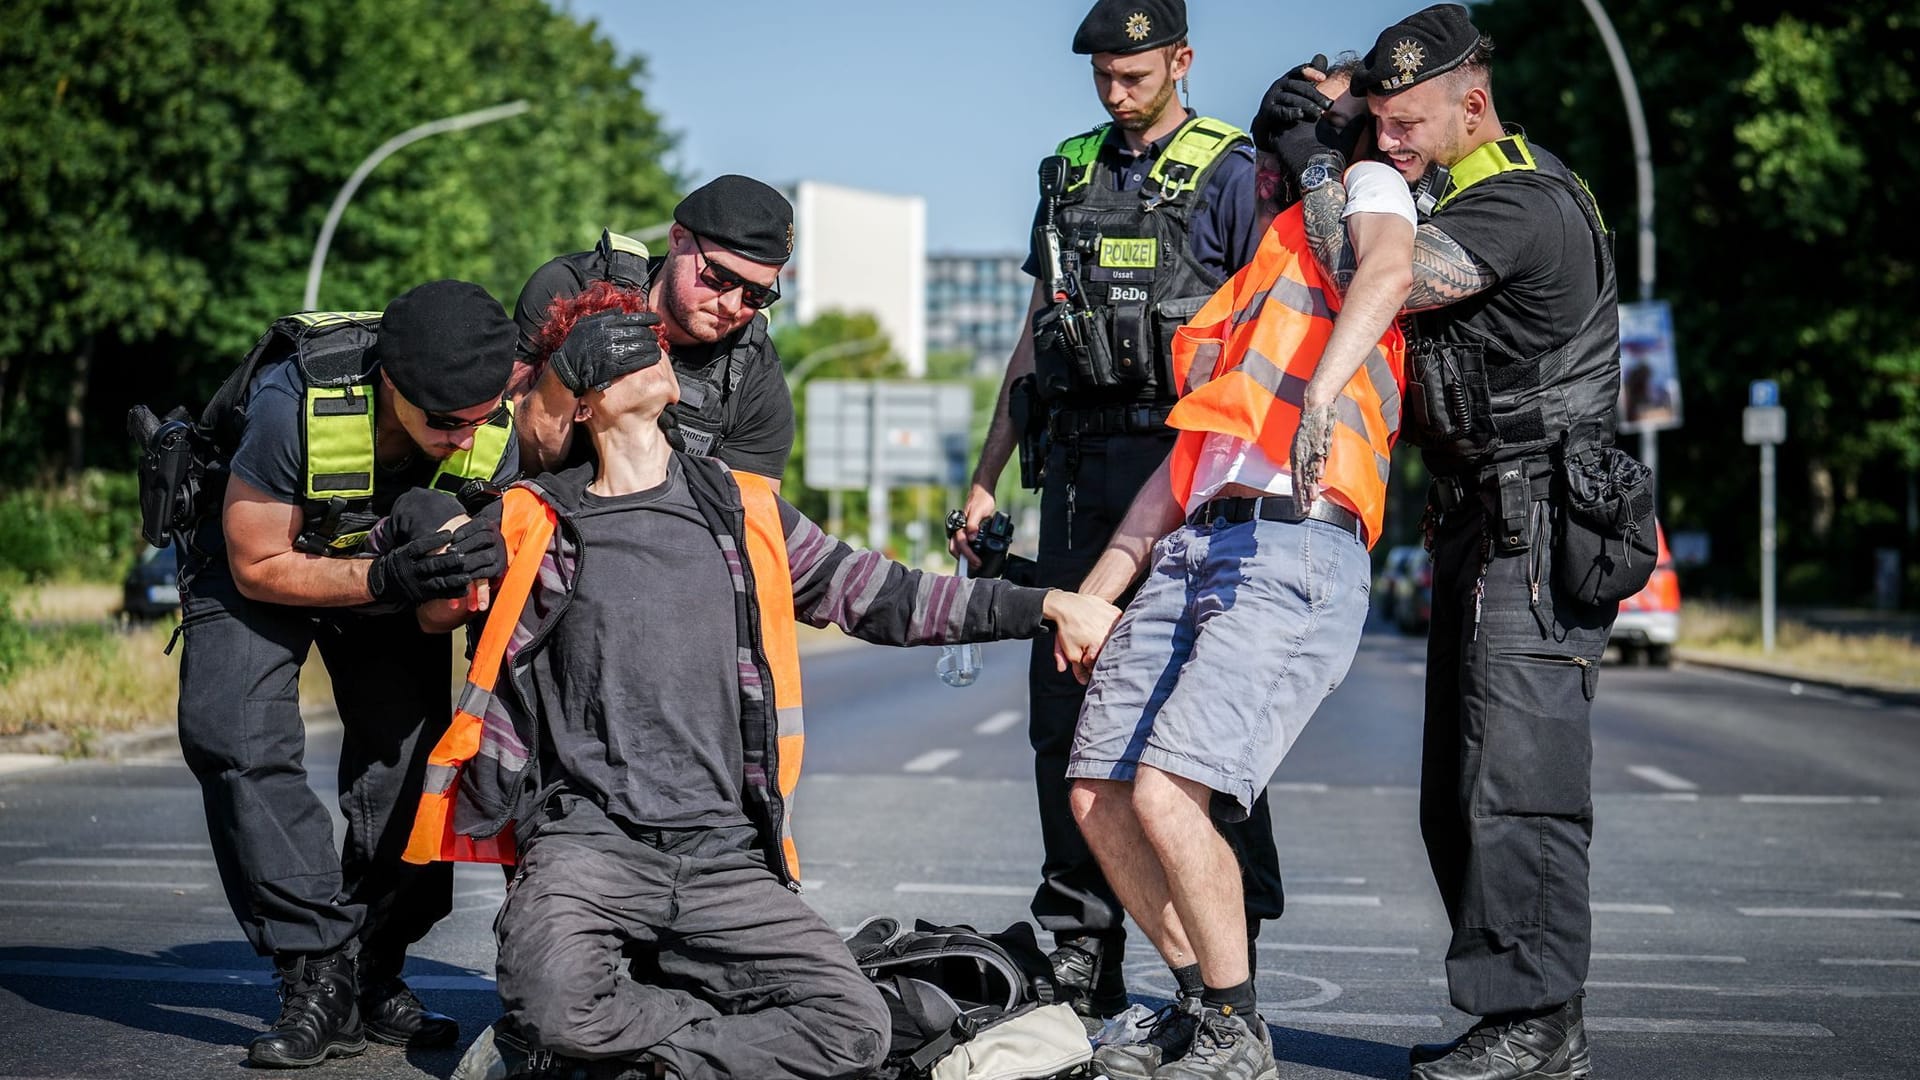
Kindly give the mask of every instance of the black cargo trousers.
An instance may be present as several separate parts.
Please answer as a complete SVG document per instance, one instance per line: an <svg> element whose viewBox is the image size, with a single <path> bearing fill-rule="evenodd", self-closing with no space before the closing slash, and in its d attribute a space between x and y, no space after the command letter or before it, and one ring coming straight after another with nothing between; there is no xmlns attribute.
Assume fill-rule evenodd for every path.
<svg viewBox="0 0 1920 1080"><path fill-rule="evenodd" d="M261 955L321 953L358 945L366 976L397 975L406 950L451 909L452 865L412 866L401 859L415 816L427 758L451 719L451 637L422 633L412 612L370 616L257 602L241 596L221 564L193 573L183 611L178 727L185 760L200 783L210 839L227 900L251 946ZM344 734L338 769L338 799L346 824L344 850L337 850L331 816L308 782L298 683L310 647L317 647L331 680Z"/></svg>
<svg viewBox="0 0 1920 1080"><path fill-rule="evenodd" d="M1124 912L1071 814L1066 766L1086 689L1070 672L1056 671L1051 637L1044 635L1033 641L1029 667L1030 727L1044 856L1041 882L1030 907L1039 925L1063 940L1091 935L1102 940L1103 948L1122 946ZM1163 426L1148 432L1067 436L1055 439L1046 463L1038 553L1037 585L1076 590L1117 529L1135 497L1172 450L1177 432ZM1241 866L1250 936L1257 933L1259 920L1279 918L1283 908L1283 891L1267 796L1263 791L1244 821L1221 827ZM1118 602L1123 609L1131 598L1131 591Z"/></svg>
<svg viewBox="0 0 1920 1080"><path fill-rule="evenodd" d="M1494 494L1469 490L1465 501L1449 511L1432 504L1433 599L1428 652L1420 814L1423 838L1452 929L1446 969L1452 1005L1472 1015L1485 1016L1551 1008L1574 998L1586 980L1590 953L1589 848L1592 832L1590 715L1602 656L1618 605L1587 606L1554 582L1551 502L1537 495L1530 504L1527 549L1509 553L1495 549L1489 507Z"/></svg>

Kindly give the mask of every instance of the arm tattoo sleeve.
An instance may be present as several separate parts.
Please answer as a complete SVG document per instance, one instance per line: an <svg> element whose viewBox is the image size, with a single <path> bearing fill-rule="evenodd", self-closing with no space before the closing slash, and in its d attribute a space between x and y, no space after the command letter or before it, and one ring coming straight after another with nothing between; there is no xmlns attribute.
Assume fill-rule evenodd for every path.
<svg viewBox="0 0 1920 1080"><path fill-rule="evenodd" d="M1316 260L1332 279L1340 293L1344 295L1355 273L1358 263L1342 218L1348 195L1343 184L1336 182L1323 185L1303 195L1303 208L1306 227Z"/></svg>
<svg viewBox="0 0 1920 1080"><path fill-rule="evenodd" d="M1497 278L1491 269L1456 242L1429 223L1424 223L1416 232L1413 256L1413 285L1403 309L1409 312L1429 310L1446 306L1484 291L1496 284Z"/></svg>

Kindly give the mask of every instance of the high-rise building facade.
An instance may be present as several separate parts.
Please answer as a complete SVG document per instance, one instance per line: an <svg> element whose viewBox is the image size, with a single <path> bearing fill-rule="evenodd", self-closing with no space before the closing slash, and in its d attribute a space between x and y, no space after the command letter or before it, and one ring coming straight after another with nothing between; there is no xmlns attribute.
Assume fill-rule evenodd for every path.
<svg viewBox="0 0 1920 1080"><path fill-rule="evenodd" d="M929 255L926 264L926 307L927 347L930 352L956 351L970 354L974 371L984 374L1003 367L1019 335L1035 281L1021 270L1024 253L984 254L946 254Z"/></svg>

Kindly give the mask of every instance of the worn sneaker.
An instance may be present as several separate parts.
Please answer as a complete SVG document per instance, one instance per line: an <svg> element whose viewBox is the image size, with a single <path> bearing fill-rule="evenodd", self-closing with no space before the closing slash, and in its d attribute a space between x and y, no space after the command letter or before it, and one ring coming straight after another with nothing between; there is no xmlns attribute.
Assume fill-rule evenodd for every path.
<svg viewBox="0 0 1920 1080"><path fill-rule="evenodd" d="M1151 1073L1153 1080L1277 1080L1278 1072L1272 1049L1271 1036L1263 1019L1256 1013L1244 1016L1203 1004L1199 1006L1200 1015L1190 1045L1185 1053Z"/></svg>
<svg viewBox="0 0 1920 1080"><path fill-rule="evenodd" d="M1440 1056L1421 1060L1416 1057L1409 1076L1414 1080L1584 1080L1591 1075L1591 1059L1582 1016L1581 998L1576 997L1558 1009L1544 1015L1515 1019L1484 1018L1454 1043L1415 1047L1410 1056L1441 1051Z"/></svg>
<svg viewBox="0 0 1920 1080"><path fill-rule="evenodd" d="M1150 1080L1162 1065L1185 1054L1192 1041L1203 1008L1198 998L1180 998L1148 1016L1143 1024L1128 1026L1139 1035L1121 1042L1121 1038L1130 1033L1127 1029L1116 1030L1115 1037L1096 1045L1092 1058L1095 1074L1103 1073L1111 1080ZM1145 1006L1134 1005L1108 1024L1116 1027L1136 1010L1145 1010ZM1103 1028L1102 1039L1108 1031Z"/></svg>

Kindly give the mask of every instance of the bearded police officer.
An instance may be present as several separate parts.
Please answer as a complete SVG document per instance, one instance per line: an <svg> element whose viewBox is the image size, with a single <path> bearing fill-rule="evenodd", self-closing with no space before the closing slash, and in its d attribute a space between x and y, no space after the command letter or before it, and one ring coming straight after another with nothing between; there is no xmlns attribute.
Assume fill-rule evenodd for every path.
<svg viewBox="0 0 1920 1080"><path fill-rule="evenodd" d="M965 505L966 529L954 535L953 552L979 565L970 543L995 508L994 489L1016 442L1021 443L1023 483L1043 490L1038 572L1040 585L1076 588L1103 549L1140 487L1167 457L1175 438L1164 422L1178 394L1171 375L1172 334L1256 249L1260 227L1253 154L1247 136L1233 125L1186 110L1175 96L1193 61L1183 0L1099 0L1076 30L1072 51L1091 58L1094 86L1112 121L1069 139L1042 166L1042 199L1026 271L1038 279L1022 333L1013 353ZM1087 1018L1111 1015L1127 1006L1122 978L1123 912L1072 818L1064 772L1085 690L1070 673L1057 672L1050 649L1034 648L1029 668L1030 722L1045 859L1032 910L1042 926L1056 934L1055 971ZM1280 881L1265 794L1245 821L1228 830L1243 868L1249 930L1280 913Z"/></svg>
<svg viewBox="0 0 1920 1080"><path fill-rule="evenodd" d="M1453 1004L1482 1018L1460 1041L1414 1048L1412 1075L1421 1080L1507 1080L1585 1077L1591 1069L1580 1004L1590 953L1589 846L1592 831L1590 714L1598 668L1624 582L1594 575L1580 473L1595 461L1624 479L1615 495L1650 518L1651 495L1633 481L1640 467L1610 445L1619 375L1615 276L1609 239L1585 186L1557 158L1502 128L1490 90L1491 41L1477 32L1463 7L1437 4L1384 31L1360 72L1383 156L1415 189L1426 219L1417 231L1406 436L1421 446L1433 479L1427 524L1434 571L1421 803L1422 832L1453 931L1445 965ZM1340 169L1323 154L1300 174L1315 244L1339 245Z"/></svg>
<svg viewBox="0 0 1920 1080"><path fill-rule="evenodd" d="M183 753L201 786L210 837L227 899L249 942L278 969L283 1007L272 1029L251 1042L248 1059L257 1066L302 1067L364 1050L367 1038L416 1047L449 1045L459 1033L451 1018L425 1010L400 979L405 950L451 908L451 876L445 867L410 867L401 861L430 750L451 720L449 639L422 632L412 610L425 599L458 596L505 565L497 531L479 523L435 534L463 508L451 493L510 481L517 472L517 451L504 395L512 359L513 326L500 305L477 284L438 280L400 295L383 313L308 313L279 320L228 382L202 420L220 451L209 476L225 476L224 505L192 528L183 554L184 638L178 717ZM298 676L311 646L321 652L343 727L338 784L346 828L345 853L336 852L332 821L306 777ZM366 558L369 534L387 514L427 518L421 540Z"/></svg>
<svg viewBox="0 0 1920 1080"><path fill-rule="evenodd" d="M778 278L794 247L793 210L785 196L760 181L730 173L690 193L676 207L665 256L649 257L644 245L608 232L595 250L557 257L535 271L523 288L514 313L518 329L516 393L524 393L518 420L528 473L548 471L585 458L591 449L573 425L576 395L545 371L544 360L558 341L542 345L541 330L556 299L577 296L597 281L646 294L645 309L660 315L683 396L665 412L662 423L675 447L691 454L717 457L732 467L768 477L778 488L795 436L793 407L763 311L779 299Z"/></svg>

